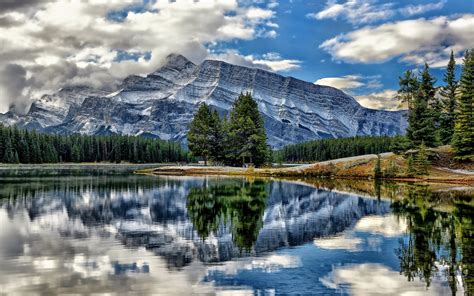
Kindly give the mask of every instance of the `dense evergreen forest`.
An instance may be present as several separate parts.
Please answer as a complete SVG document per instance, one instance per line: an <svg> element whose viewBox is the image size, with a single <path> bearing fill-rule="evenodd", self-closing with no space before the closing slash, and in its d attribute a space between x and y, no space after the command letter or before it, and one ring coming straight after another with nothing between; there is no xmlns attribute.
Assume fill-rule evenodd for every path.
<svg viewBox="0 0 474 296"><path fill-rule="evenodd" d="M71 162L114 162L118 163L122 161L137 163L169 162L184 161L188 161L188 152L182 149L180 143L169 142L161 140L142 137L111 135L113 136L107 136L65 135L55 135L39 133L35 131L22 130L15 127L7 127L0 124L0 162L7 163L48 163Z"/></svg>
<svg viewBox="0 0 474 296"><path fill-rule="evenodd" d="M416 148L420 151L420 155L415 161L428 162L419 158L426 158L425 152L427 147L434 147L451 144L456 154L456 159L460 161L474 161L474 50L466 52L463 62L460 79L456 79L456 66L454 55L450 57L443 80L443 84L438 90L434 87L435 81L427 64L418 74L408 69L399 79L398 100L408 108L408 125L406 137L401 136L393 137L361 137L318 140L287 146L280 150L273 153L275 162L301 162L320 161L366 154L376 154L389 151L398 152Z"/></svg>
<svg viewBox="0 0 474 296"><path fill-rule="evenodd" d="M456 159L460 161L474 161L474 50L466 51L463 62L460 79L456 80L456 65L453 53L452 53L443 79L444 83L438 92L434 86L435 80L431 73L427 63L417 75L410 71L406 71L399 81L400 87L398 94L399 100L408 106L408 117L407 140L401 148L416 148L423 146L434 147L445 144L451 144L456 154Z"/></svg>
<svg viewBox="0 0 474 296"><path fill-rule="evenodd" d="M205 103L201 104L192 121L190 127L187 137L190 150L194 156L200 157L205 161L206 165L208 160L217 163L235 166L242 166L243 164L250 163L256 166L261 166L267 163L271 160L271 151L269 147L266 143L266 135L263 119L258 109L258 105L249 93L239 95L235 102L228 118L220 118L217 111L213 110Z"/></svg>
<svg viewBox="0 0 474 296"><path fill-rule="evenodd" d="M284 148L273 153L273 158L275 162L304 162L321 161L367 154L376 154L391 151L396 147L395 143L403 140L402 136L391 137L387 136L383 136L379 137L375 136L357 136L357 137L333 139L325 139L310 141L298 144L285 146Z"/></svg>

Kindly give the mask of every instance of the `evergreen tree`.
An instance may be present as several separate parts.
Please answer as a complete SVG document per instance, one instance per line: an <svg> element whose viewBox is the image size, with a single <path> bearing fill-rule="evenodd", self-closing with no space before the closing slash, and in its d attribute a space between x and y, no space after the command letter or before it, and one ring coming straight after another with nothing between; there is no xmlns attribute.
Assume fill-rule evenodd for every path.
<svg viewBox="0 0 474 296"><path fill-rule="evenodd" d="M414 160L412 156L410 154L407 159L407 166L406 175L410 177L416 175L416 171L414 163Z"/></svg>
<svg viewBox="0 0 474 296"><path fill-rule="evenodd" d="M241 165L247 162L252 163L257 166L264 165L269 159L269 149L266 143L266 136L263 119L260 114L257 103L252 97L250 93L240 94L234 104L233 108L230 113L230 117L228 127L228 140L226 141L229 148L227 152L227 158L232 164Z"/></svg>
<svg viewBox="0 0 474 296"><path fill-rule="evenodd" d="M429 72L429 68L426 63L423 71L422 71L418 89L414 98L413 104L409 112L407 133L407 137L413 146L419 146L422 142L431 147L436 146L436 131L434 122L433 113L429 106L429 102L434 98L435 92L433 85L434 84L434 80Z"/></svg>
<svg viewBox="0 0 474 296"><path fill-rule="evenodd" d="M428 152L425 145L424 146L424 142L422 142L418 149L418 151L415 160L414 158L414 162L415 170L417 175L424 175L428 174L429 161L428 158Z"/></svg>
<svg viewBox="0 0 474 296"><path fill-rule="evenodd" d="M211 136L210 124L212 116L212 112L206 103L202 103L199 107L197 112L194 117L189 127L189 131L187 136L188 142L188 146L193 155L203 157L206 166L211 153L212 148L209 140Z"/></svg>
<svg viewBox="0 0 474 296"><path fill-rule="evenodd" d="M456 65L453 52L451 50L451 55L443 80L445 84L442 88L440 94L444 97L443 106L440 118L440 141L444 144L450 144L454 130L454 126L456 107L456 91L458 86L458 82L456 81L455 70Z"/></svg>
<svg viewBox="0 0 474 296"><path fill-rule="evenodd" d="M209 149L212 161L220 162L224 161L225 155L225 136L224 123L220 118L218 112L214 110L211 114L209 122L209 133L208 137Z"/></svg>
<svg viewBox="0 0 474 296"><path fill-rule="evenodd" d="M474 116L473 112L474 106L474 51L472 50L466 52L459 87L460 91L457 102L457 115L455 123L453 139L452 143L454 147L457 160L469 160L474 161Z"/></svg>
<svg viewBox="0 0 474 296"><path fill-rule="evenodd" d="M407 70L404 74L403 76L399 77L399 88L397 97L399 101L403 104L407 104L407 107L411 110L413 102L417 91L418 91L419 85L417 77L415 76L411 70Z"/></svg>
<svg viewBox="0 0 474 296"><path fill-rule="evenodd" d="M6 138L5 143L4 152L3 156L2 161L6 163L18 163L18 157L17 153L14 149L11 139L11 132L10 135Z"/></svg>

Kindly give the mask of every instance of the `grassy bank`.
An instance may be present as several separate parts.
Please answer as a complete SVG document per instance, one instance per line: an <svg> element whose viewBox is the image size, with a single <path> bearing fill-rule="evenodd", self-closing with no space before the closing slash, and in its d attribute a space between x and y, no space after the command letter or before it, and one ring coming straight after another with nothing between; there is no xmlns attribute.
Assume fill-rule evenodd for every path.
<svg viewBox="0 0 474 296"><path fill-rule="evenodd" d="M378 156L374 154L344 158L293 167L281 168L245 168L214 166L166 166L157 168L135 171L138 173L145 174L168 175L219 175L277 177L323 177L337 179L351 178L352 179L374 179L374 169L376 165ZM436 182L460 184L474 186L474 165L471 163L457 163L453 161L453 155L450 147L444 146L431 151L431 159L427 174L415 176L408 174L408 165L406 156L392 153L386 153L380 154L381 179L403 181L417 182L421 181L426 182Z"/></svg>

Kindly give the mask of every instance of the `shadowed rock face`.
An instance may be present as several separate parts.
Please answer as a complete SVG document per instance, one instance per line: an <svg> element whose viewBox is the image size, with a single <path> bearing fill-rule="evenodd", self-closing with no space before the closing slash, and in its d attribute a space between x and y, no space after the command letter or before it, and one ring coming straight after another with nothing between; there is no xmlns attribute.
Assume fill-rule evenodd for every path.
<svg viewBox="0 0 474 296"><path fill-rule="evenodd" d="M179 268L195 260L206 262L219 262L231 260L237 257L266 253L285 246L296 246L311 241L315 238L333 235L343 231L354 224L363 216L389 213L390 207L389 202L363 198L355 195L318 189L301 185L283 182L269 182L257 181L250 183L242 179L231 179L224 181L203 178L171 179L157 183L139 183L127 182L102 185L88 182L62 183L56 186L18 193L15 199L5 199L0 202L0 208L7 209L11 216L27 212L30 220L41 225L56 225L58 231L65 237L86 238L96 229L113 229L117 239L125 245L132 247L144 246L150 251L167 259L170 268ZM190 207L191 194L197 190L204 190L204 199L195 199L204 211L193 212L196 208ZM206 208L214 210L220 200L227 205L226 209L214 216L206 215ZM199 233L200 223L212 225L216 220L216 228L203 237ZM253 203L251 214L259 212L258 217L241 212L246 210L242 205L249 204L248 196L251 200L260 199L261 203ZM247 192L241 203L234 207L225 201L226 195L232 203L240 198L235 192ZM250 249L242 249L237 242L246 240ZM211 199L207 199L211 192L208 188L216 188ZM237 214L231 217L222 216L222 212ZM255 218L256 224L247 223L249 219ZM245 236L254 232L257 236ZM198 217L198 221L192 219Z"/></svg>
<svg viewBox="0 0 474 296"><path fill-rule="evenodd" d="M94 134L113 133L138 135L143 133L151 134L163 139L184 141L188 125L200 102L206 102L223 115L228 113L234 101L241 92L250 92L257 101L265 122L269 143L273 148L278 148L291 143L330 137L345 137L359 135L392 135L404 133L407 124L403 111L395 112L362 108L352 97L333 87L322 86L258 69L232 65L221 61L207 60L198 66L180 55L170 55L163 67L145 77L133 76L126 78L118 91L107 95L102 92L80 87L40 99L55 99L46 105L36 102L25 117L9 113L0 116L0 120L9 124L16 123L20 125L55 133L75 133Z"/></svg>

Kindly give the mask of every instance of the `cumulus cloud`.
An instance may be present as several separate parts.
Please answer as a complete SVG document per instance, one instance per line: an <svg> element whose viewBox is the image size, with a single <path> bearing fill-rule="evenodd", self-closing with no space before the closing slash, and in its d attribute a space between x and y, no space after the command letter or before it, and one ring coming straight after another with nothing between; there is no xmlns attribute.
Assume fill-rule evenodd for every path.
<svg viewBox="0 0 474 296"><path fill-rule="evenodd" d="M234 50L228 50L221 53L215 53L210 55L210 59L211 58L218 60L223 60L228 62L234 64L247 67L253 67L260 68L264 70L273 71L278 71L283 72L292 70L297 69L301 66L301 61L292 59L286 59L282 58L280 54L273 52L266 53L261 56L247 55L241 55L238 51Z"/></svg>
<svg viewBox="0 0 474 296"><path fill-rule="evenodd" d="M16 109L22 110L25 106L21 105L26 102L23 92L23 90L28 86L28 82L26 78L26 70L22 66L15 64L8 64L1 68L0 69L0 112L4 112L8 111L8 106L14 105ZM18 97L21 100L17 100Z"/></svg>
<svg viewBox="0 0 474 296"><path fill-rule="evenodd" d="M380 92L375 92L363 95L355 95L354 97L362 106L373 109L381 109L393 111L398 110L405 109L405 106L401 105L397 98L397 91L392 89L387 89Z"/></svg>
<svg viewBox="0 0 474 296"><path fill-rule="evenodd" d="M388 267L378 263L367 263L365 264L357 264L337 267L328 275L320 279L321 283L328 288L335 289L339 292L347 293L353 295L426 295L430 294L435 295L446 295L450 293L449 287L440 279L434 276L427 291L426 283L419 279L409 281L398 271L393 270Z"/></svg>
<svg viewBox="0 0 474 296"><path fill-rule="evenodd" d="M400 13L405 16L411 16L425 13L429 11L442 9L447 1L442 1L434 3L423 4L417 5L409 5L400 9Z"/></svg>
<svg viewBox="0 0 474 296"><path fill-rule="evenodd" d="M415 5L408 5L404 7L397 8L397 2L385 3L380 3L376 0L350 0L340 3L335 0L328 0L324 9L316 13L311 13L306 16L320 20L325 19L342 19L354 25L359 25L373 23L383 20L386 20L398 15L405 17L426 13L426 12L443 8L446 1L444 0L436 3L432 3Z"/></svg>
<svg viewBox="0 0 474 296"><path fill-rule="evenodd" d="M374 27L367 27L337 36L322 43L320 47L328 52L334 59L357 63L372 63L383 62L396 57L400 57L402 61L417 64L427 62L434 67L445 66L452 49L458 57L462 55L465 50L474 47L474 14L465 14L452 17L439 17L428 19L423 18L389 23Z"/></svg>
<svg viewBox="0 0 474 296"><path fill-rule="evenodd" d="M316 81L315 80L315 84L330 86L344 90L349 90L361 87L365 85L365 83L361 81L363 77L359 75L345 75L347 76L337 77L330 77L322 78Z"/></svg>
<svg viewBox="0 0 474 296"><path fill-rule="evenodd" d="M150 2L141 0L89 1L43 0L23 0L19 1L1 1L0 11L0 69L5 69L7 63L22 66L29 83L21 90L22 96L13 97L21 92L8 90L8 98L4 95L0 102L3 111L16 100L54 91L67 84L81 84L106 89L112 89L125 77L132 74L144 75L157 69L169 53L181 53L197 63L211 55L210 47L235 40L250 40L256 38L274 38L276 34L272 7L277 7L272 0L266 8L255 7L251 2L247 3L235 0L178 0L174 1L160 0ZM281 71L297 67L298 61L283 59L272 60L256 58L246 58L247 62L257 66L265 66L272 70ZM2 94L7 92L2 85Z"/></svg>
<svg viewBox="0 0 474 296"><path fill-rule="evenodd" d="M371 0L349 0L343 3L339 3L335 0L328 0L325 7L322 11L308 15L308 17L312 17L319 20L324 19L343 19L352 24L362 24L375 22L381 20L387 19L393 16L394 14L393 8L394 4L390 3L375 5L377 1Z"/></svg>

